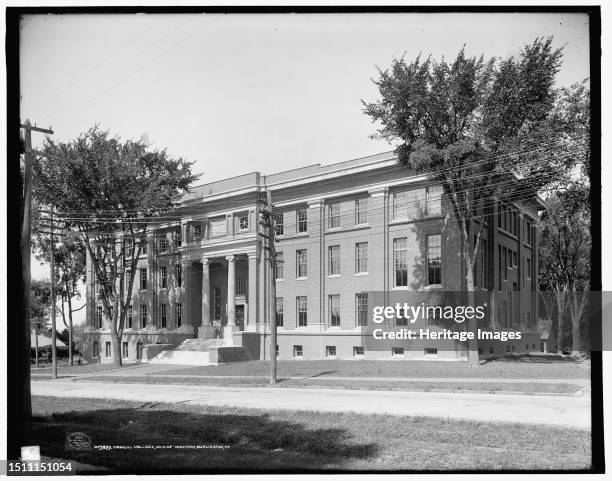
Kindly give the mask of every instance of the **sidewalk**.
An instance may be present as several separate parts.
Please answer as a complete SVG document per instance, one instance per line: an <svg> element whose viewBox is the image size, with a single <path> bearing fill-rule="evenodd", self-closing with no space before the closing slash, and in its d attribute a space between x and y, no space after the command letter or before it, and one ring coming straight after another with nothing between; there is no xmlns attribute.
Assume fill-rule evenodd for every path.
<svg viewBox="0 0 612 481"><path fill-rule="evenodd" d="M530 396L506 394L465 394L389 391L371 391L299 388L258 388L175 385L103 383L92 382L50 381L32 381L32 395L84 398L101 398L148 402L187 403L199 405L239 407L245 408L273 410L277 409L331 412L353 412L365 414L384 414L398 416L421 416L491 422L511 422L565 426L590 429L591 405L589 396Z"/></svg>

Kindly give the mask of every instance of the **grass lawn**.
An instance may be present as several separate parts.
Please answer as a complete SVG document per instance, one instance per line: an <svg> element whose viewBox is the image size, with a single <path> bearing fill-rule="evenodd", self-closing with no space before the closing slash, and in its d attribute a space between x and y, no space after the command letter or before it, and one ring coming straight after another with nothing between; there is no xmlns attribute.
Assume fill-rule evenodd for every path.
<svg viewBox="0 0 612 481"><path fill-rule="evenodd" d="M58 365L58 376L69 374L85 374L110 370L115 368L110 364L94 363L70 366L64 363ZM52 374L52 366L48 364L43 367L36 368L33 366L31 370L31 376L42 375L47 377Z"/></svg>
<svg viewBox="0 0 612 481"><path fill-rule="evenodd" d="M114 472L146 474L158 471L257 470L511 470L589 469L591 462L590 431L530 425L453 421L432 418L302 412L269 411L105 400L73 399L34 396L33 401L34 422L28 442L40 445L43 456L76 460L86 464L105 467ZM156 445L175 446L156 450L140 448L82 451L65 451L66 432L85 431L91 434L94 445L113 445L130 446ZM177 446L215 445L206 449L177 448Z"/></svg>
<svg viewBox="0 0 612 481"><path fill-rule="evenodd" d="M556 378L560 379L577 378L590 378L590 364L586 362L564 361L545 362L540 358L525 358L512 359L504 358L483 363L476 368L469 367L465 362L408 361L332 360L308 361L278 361L278 377L298 376L323 378L327 376L366 377L412 377L435 378L443 377L498 378ZM217 366L189 367L181 367L174 371L164 371L168 374L221 375L268 375L270 370L269 361L251 361Z"/></svg>
<svg viewBox="0 0 612 481"><path fill-rule="evenodd" d="M580 390L581 386L565 383L528 383L478 382L478 378L471 382L458 381L454 382L411 382L381 379L376 381L342 380L326 380L323 376L304 379L279 379L276 388L325 388L348 389L388 390L443 392L453 391L458 392L467 392L471 391L486 392L558 393L573 394ZM174 377L170 375L140 376L136 372L132 376L113 376L109 375L86 379L92 381L118 383L137 383L160 384L225 386L248 387L271 387L267 378L243 378L221 377L216 378L196 377Z"/></svg>

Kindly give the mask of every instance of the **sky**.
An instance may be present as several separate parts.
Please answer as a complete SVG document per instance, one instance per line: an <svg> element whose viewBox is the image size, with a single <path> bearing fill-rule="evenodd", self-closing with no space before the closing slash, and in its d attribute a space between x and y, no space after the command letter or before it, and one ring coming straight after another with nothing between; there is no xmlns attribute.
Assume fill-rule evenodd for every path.
<svg viewBox="0 0 612 481"><path fill-rule="evenodd" d="M377 67L387 68L394 57L415 58L419 53L452 59L464 44L467 54L494 57L517 55L522 45L542 36L554 36L554 47L565 46L563 64L557 78L557 86L568 86L589 76L588 17L580 14L478 13L390 14L224 14L150 15L34 15L23 17L21 32L21 115L39 126L53 127L55 140L68 141L95 124L124 139L146 137L152 148L167 149L170 155L195 162L193 170L201 175L198 185L254 171L271 173L317 163L330 164L392 150L387 142L370 138L376 128L362 111L361 99L375 101L378 93L371 79L377 77ZM46 277L49 269L33 261L33 277ZM41 134L34 134L35 146L44 138Z"/></svg>

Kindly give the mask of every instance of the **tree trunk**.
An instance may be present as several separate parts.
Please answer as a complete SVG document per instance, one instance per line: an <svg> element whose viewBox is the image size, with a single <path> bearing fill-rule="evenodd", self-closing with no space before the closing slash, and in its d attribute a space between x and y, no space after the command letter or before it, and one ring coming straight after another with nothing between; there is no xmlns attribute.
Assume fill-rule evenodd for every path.
<svg viewBox="0 0 612 481"><path fill-rule="evenodd" d="M73 367L73 323L72 314L71 299L69 296L67 300L68 306L68 317L69 323L68 327L69 333L69 365Z"/></svg>
<svg viewBox="0 0 612 481"><path fill-rule="evenodd" d="M558 354L563 352L563 344L565 340L564 323L564 319L566 308L566 298L565 291L561 290L557 290L555 294L556 295L557 309L557 346L556 351Z"/></svg>
<svg viewBox="0 0 612 481"><path fill-rule="evenodd" d="M38 369L39 365L39 361L38 344L38 325L35 325L35 365Z"/></svg>
<svg viewBox="0 0 612 481"><path fill-rule="evenodd" d="M468 365L471 367L477 367L479 364L478 341L476 337L478 326L478 321L474 315L471 318L467 320L467 331L474 333L474 339L468 339ZM466 261L466 277L467 299L467 305L475 308L474 273L474 267L468 258Z"/></svg>
<svg viewBox="0 0 612 481"><path fill-rule="evenodd" d="M111 330L111 341L112 349L113 367L122 367L121 348L121 336Z"/></svg>

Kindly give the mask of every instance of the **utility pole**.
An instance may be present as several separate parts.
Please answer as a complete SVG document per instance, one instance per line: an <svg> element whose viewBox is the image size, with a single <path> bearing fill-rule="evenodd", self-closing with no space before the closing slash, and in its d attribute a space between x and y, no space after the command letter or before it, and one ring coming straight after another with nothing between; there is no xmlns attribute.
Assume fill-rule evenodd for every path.
<svg viewBox="0 0 612 481"><path fill-rule="evenodd" d="M55 289L54 284L55 280L54 269L54 243L53 204L50 209L50 283L51 303L52 311L51 316L52 338L52 375L53 379L57 379L57 359L56 336L56 316L55 293Z"/></svg>
<svg viewBox="0 0 612 481"><path fill-rule="evenodd" d="M272 304L270 312L270 357L271 361L270 380L270 384L276 384L277 380L277 361L276 357L277 335L276 306L276 273L277 261L275 244L276 240L275 235L275 227L274 223L275 219L273 212L271 192L269 189L266 196L267 204L266 209L261 211L261 223L267 232L264 234L260 233L265 240L265 248L268 252L270 261L271 279L271 290Z"/></svg>
<svg viewBox="0 0 612 481"><path fill-rule="evenodd" d="M23 410L24 420L29 421L31 417L31 392L30 381L31 349L30 337L31 333L30 320L30 303L31 267L30 263L31 247L31 210L32 188L32 168L34 157L30 132L35 131L53 135L52 129L43 129L31 125L30 121L26 119L24 124L19 126L24 130L25 150L24 154L23 203L23 209L20 245L22 265L22 275L24 291L22 300L23 304L24 320L23 330L24 336L23 341L26 366L23 375L24 403Z"/></svg>

